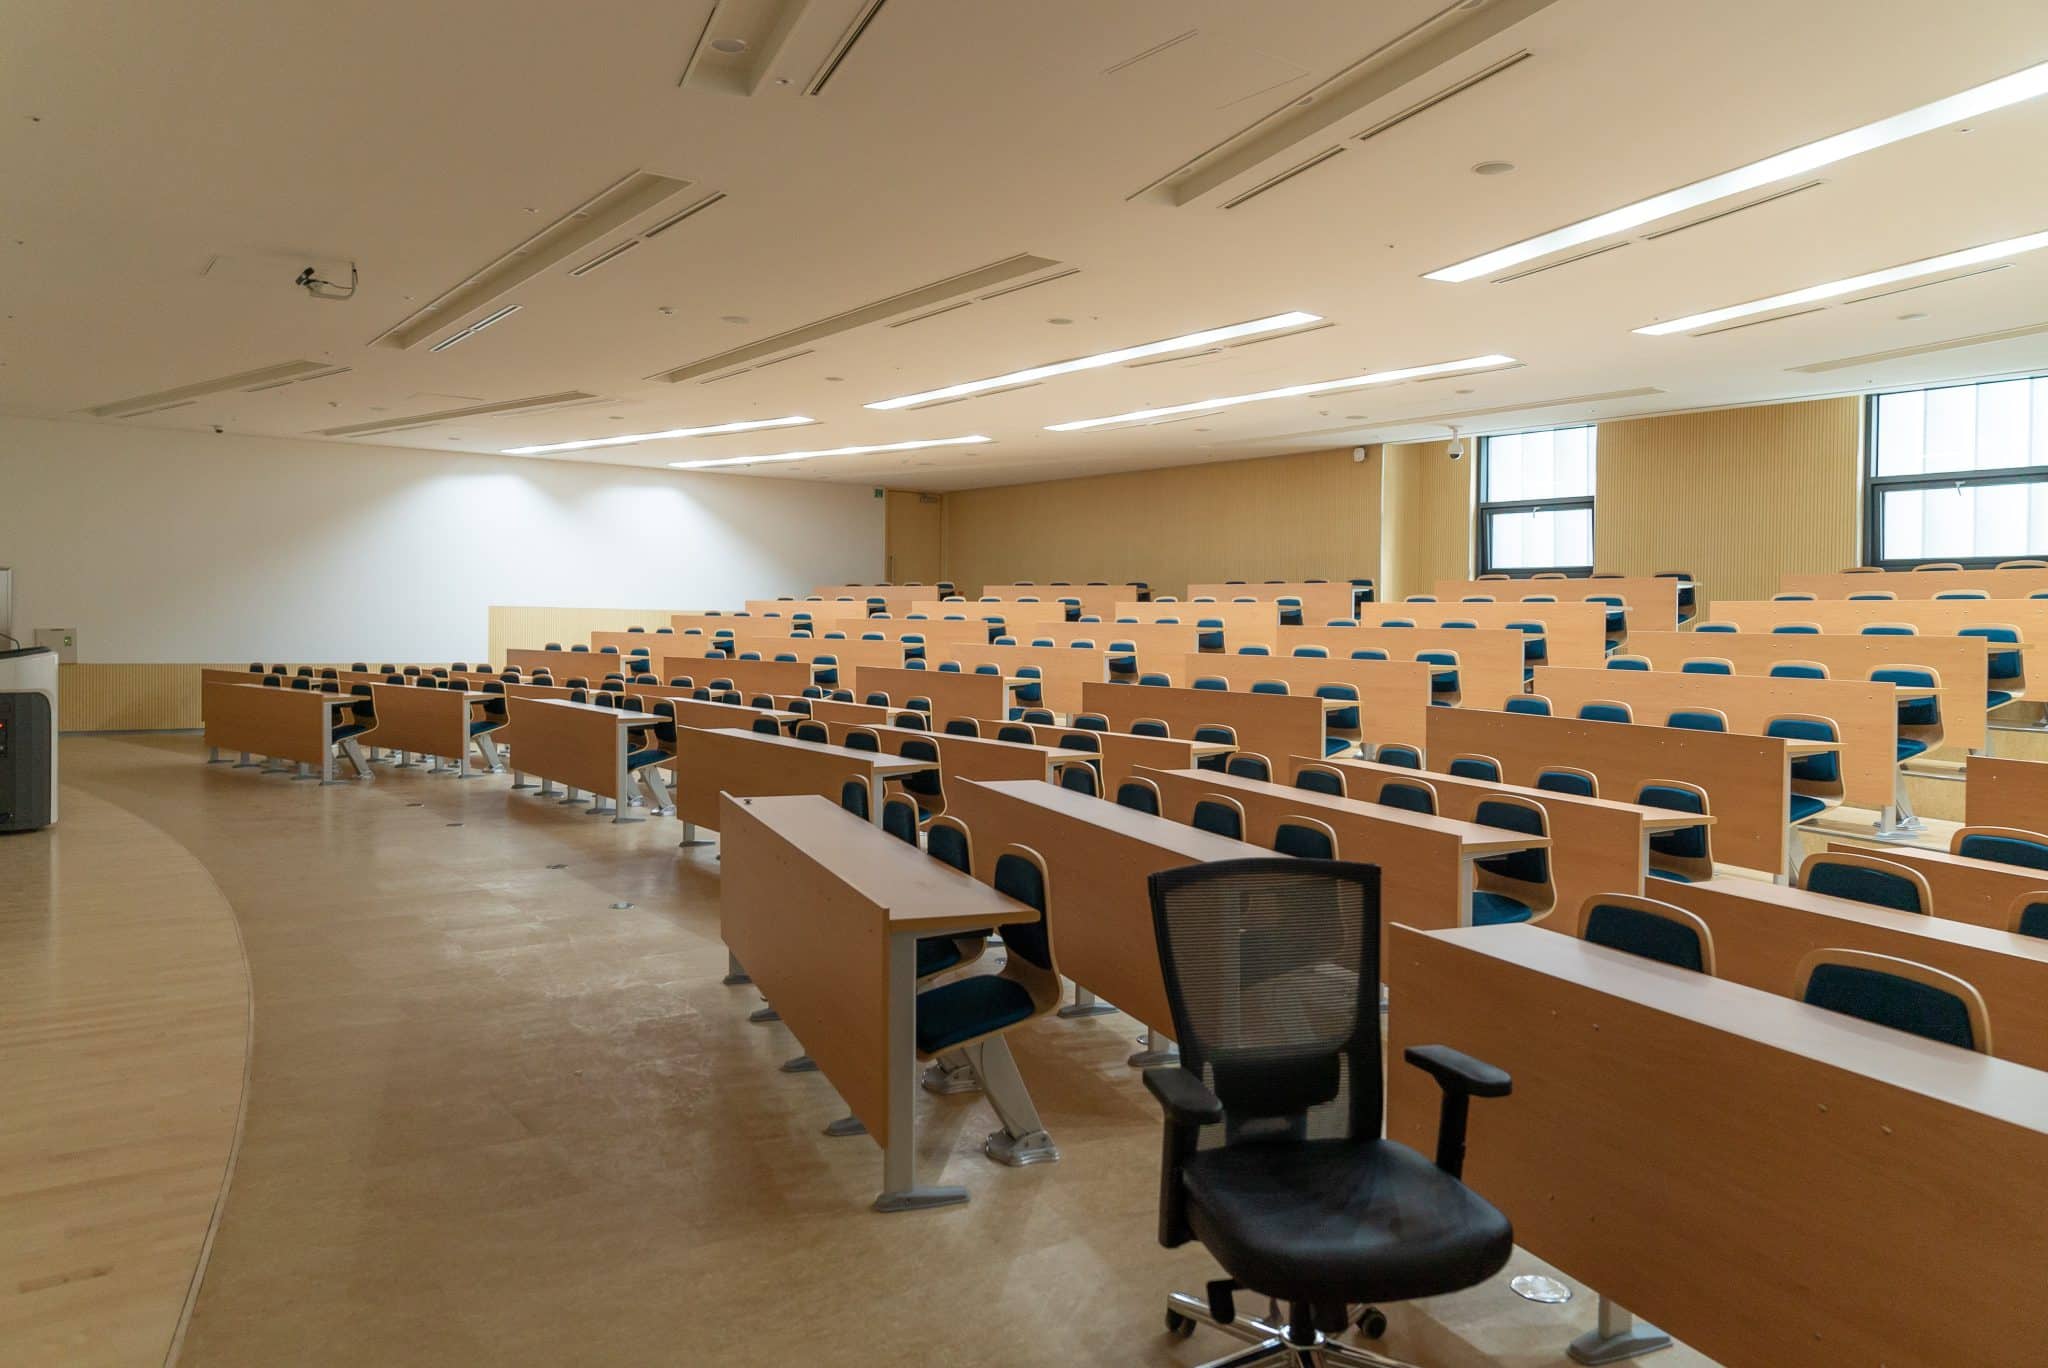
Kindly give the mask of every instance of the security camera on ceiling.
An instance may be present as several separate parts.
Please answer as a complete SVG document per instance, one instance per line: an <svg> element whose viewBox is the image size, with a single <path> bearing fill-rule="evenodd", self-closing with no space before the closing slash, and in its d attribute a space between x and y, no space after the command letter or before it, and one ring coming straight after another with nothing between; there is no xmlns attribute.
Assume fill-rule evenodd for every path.
<svg viewBox="0 0 2048 1368"><path fill-rule="evenodd" d="M295 277L293 283L315 299L338 301L350 299L356 292L359 272L352 261L349 265L349 282L344 286L322 277L318 268L311 265L304 266Z"/></svg>
<svg viewBox="0 0 2048 1368"><path fill-rule="evenodd" d="M1453 425L1450 429L1451 438L1447 448L1447 455L1450 460L1457 461L1462 459L1465 448L1457 427Z"/></svg>

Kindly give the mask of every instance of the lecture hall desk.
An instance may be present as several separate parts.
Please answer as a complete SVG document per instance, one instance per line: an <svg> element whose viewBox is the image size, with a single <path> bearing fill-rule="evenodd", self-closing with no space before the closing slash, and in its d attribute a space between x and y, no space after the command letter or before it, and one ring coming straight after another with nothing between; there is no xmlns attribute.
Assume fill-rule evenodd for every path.
<svg viewBox="0 0 2048 1368"><path fill-rule="evenodd" d="M1004 845L1018 843L1038 852L1047 862L1053 951L1062 975L1111 1003L1155 1032L1170 1036L1174 1030L1160 973L1146 880L1153 871L1199 863L1271 856L1271 852L1036 780L962 783L948 794L948 814L970 830L977 877L988 878Z"/></svg>
<svg viewBox="0 0 2048 1368"><path fill-rule="evenodd" d="M2048 888L2048 871L1972 858L1906 845L1868 845L1853 841L1830 841L1826 849L1874 856L1911 867L1927 878L1933 900L1933 915L2000 931L2007 930L2013 905L2020 896Z"/></svg>
<svg viewBox="0 0 2048 1368"><path fill-rule="evenodd" d="M1136 685L1088 684L1082 689L1085 710L1103 715L1115 731L1129 732L1134 721L1146 717L1164 722L1172 736L1193 738L1199 726L1228 725L1235 730L1237 750L1265 755L1277 770L1287 755L1322 753L1325 733L1326 701L1310 696L1259 694Z"/></svg>
<svg viewBox="0 0 2048 1368"><path fill-rule="evenodd" d="M955 662L969 675L980 665L994 665L1004 678L1021 678L1024 667L1038 668L1044 706L1064 715L1082 711L1082 687L1088 682L1108 682L1107 637L1099 637L1097 649L1061 645L1052 647L980 645L956 643L927 647L927 662L933 670L942 662Z"/></svg>
<svg viewBox="0 0 2048 1368"><path fill-rule="evenodd" d="M1381 906L1392 919L1429 928L1470 925L1476 858L1550 847L1550 839L1457 820L1210 771L1195 769L1170 772L1141 770L1138 777L1151 778L1162 791L1162 815L1187 823L1200 798L1222 795L1244 807L1247 842L1270 852L1278 825L1288 816L1308 816L1331 826L1340 858L1377 865L1381 872Z"/></svg>
<svg viewBox="0 0 2048 1368"><path fill-rule="evenodd" d="M1708 926L1714 942L1717 977L1781 995L1796 996L1796 969L1805 955L1819 948L1848 948L1910 960L1953 974L1976 987L1985 999L1994 1055L2037 1069L2048 1069L2048 941L1941 917L1912 914L1751 879L1724 877L1693 884L1659 882L1649 895L1696 913Z"/></svg>
<svg viewBox="0 0 2048 1368"><path fill-rule="evenodd" d="M1812 574L1786 574L1780 576L1780 591L1812 594L1819 599L1844 599L1855 594L1889 591L1901 599L1931 599L1942 593L1966 590L1984 590L1991 599L2025 599L2037 593L2048 592L2048 570L2036 569L1985 570Z"/></svg>
<svg viewBox="0 0 2048 1368"><path fill-rule="evenodd" d="M629 813L631 782L626 763L631 744L628 733L636 727L651 726L663 720L655 715L560 699L508 696L509 729L516 732L516 771L614 800L613 821L617 824L645 820ZM572 796L564 802L579 801Z"/></svg>
<svg viewBox="0 0 2048 1368"><path fill-rule="evenodd" d="M928 768L930 763L734 729L679 727L674 790L676 814L686 825L685 840L691 839L696 825L717 830L722 792L739 797L815 794L837 802L844 782L858 777L869 785L869 819L879 824L884 779Z"/></svg>
<svg viewBox="0 0 2048 1368"><path fill-rule="evenodd" d="M1585 798L1516 785L1455 777L1436 771L1423 772L1352 758L1317 759L1292 756L1288 775L1295 778L1305 764L1333 767L1345 777L1347 793L1374 802L1384 782L1426 780L1437 791L1440 815L1470 822L1480 802L1500 794L1538 802L1545 810L1550 835L1552 873L1557 892L1556 910L1541 925L1568 934L1578 934L1580 908L1585 897L1597 892L1641 893L1647 887L1662 887L1664 880L1649 880L1649 841L1653 835L1700 825L1711 825L1717 820L1602 798Z"/></svg>
<svg viewBox="0 0 2048 1368"><path fill-rule="evenodd" d="M1142 768L1173 770L1194 768L1200 759L1233 753L1236 748L1222 742L1199 742L1177 737L1159 738L1119 732L1096 732L1084 729L1037 724L1027 724L1039 743L1062 747L1070 738L1091 737L1097 745L1104 797L1114 801L1120 785ZM997 724L983 723L984 732L993 736Z"/></svg>
<svg viewBox="0 0 2048 1368"><path fill-rule="evenodd" d="M1320 685L1346 684L1357 692L1361 728L1367 742L1422 745L1426 738L1426 718L1431 706L1431 683L1437 675L1454 673L1461 667L1399 659L1381 661L1332 658L1198 654L1185 657L1171 677L1184 688L1203 675L1225 679L1231 694L1250 694L1255 684L1266 679L1286 683L1292 697L1314 697ZM1355 706L1343 700L1322 700L1326 714ZM1277 763L1280 757L1252 743L1240 732L1241 748L1268 754ZM1513 676L1519 688L1520 667L1517 659Z"/></svg>
<svg viewBox="0 0 2048 1368"><path fill-rule="evenodd" d="M1496 708L1509 696L1523 693L1526 646L1533 635L1505 627L1456 628L1417 627L1413 628L1358 627L1282 627L1275 654L1291 657L1297 646L1321 646L1336 660L1348 659L1357 649L1383 650L1391 661L1412 661L1421 650L1457 652L1460 690L1464 706Z"/></svg>
<svg viewBox="0 0 2048 1368"><path fill-rule="evenodd" d="M1973 755L1966 760L1965 797L1965 824L1977 826L2001 826L2048 834L2048 763Z"/></svg>
<svg viewBox="0 0 2048 1368"><path fill-rule="evenodd" d="M337 710L361 700L352 695L239 682L202 681L203 734L212 759L222 749L237 751L245 765L250 754L297 763L301 777L310 777L310 770L317 765L322 785L335 783L331 736Z"/></svg>
<svg viewBox="0 0 2048 1368"><path fill-rule="evenodd" d="M732 955L773 1002L779 1015L883 1153L883 1183L874 1208L887 1213L966 1201L965 1189L919 1186L915 1174L915 1123L919 1074L915 1046L917 938L1040 919L1037 912L851 815L818 795L736 797L725 794L711 820L721 832L721 932Z"/></svg>
<svg viewBox="0 0 2048 1368"><path fill-rule="evenodd" d="M1575 577L1562 579L1438 580L1432 592L1441 601L1450 602L1473 596L1490 595L1499 603L1521 602L1531 595L1550 595L1561 601L1585 601L1596 595L1620 597L1626 610L1628 629L1676 630L1679 624L1678 597L1682 581L1666 577L1616 577L1606 578Z"/></svg>
<svg viewBox="0 0 2048 1368"><path fill-rule="evenodd" d="M1303 580L1272 583L1240 584L1192 583L1187 586L1186 600L1192 601L1207 598L1228 601L1243 597L1277 603L1282 597L1299 599L1304 625L1317 625L1335 618L1350 618L1354 602L1354 586L1347 581L1311 582Z"/></svg>
<svg viewBox="0 0 2048 1368"><path fill-rule="evenodd" d="M1717 634L1765 633L1784 623L1814 623L1823 633L1858 634L1868 625L1876 623L1912 624L1920 635L1954 635L1965 626L1998 624L2016 627L2023 644L2048 639L2048 599L1937 600L1916 598L1891 600L1721 601L1714 603L1711 621L1735 625L1739 632ZM2016 649L2012 644L1986 646L1987 652Z"/></svg>
<svg viewBox="0 0 2048 1368"><path fill-rule="evenodd" d="M1377 603L1362 605L1357 614L1362 627L1381 628L1389 621L1411 621L1414 630L1440 627L1447 621L1470 621L1479 629L1508 629L1516 622L1540 622L1544 627L1548 664L1599 668L1606 658L1605 609L1597 604L1561 601L1556 603ZM1328 629L1333 639L1322 643L1336 649L1339 629Z"/></svg>
<svg viewBox="0 0 2048 1368"><path fill-rule="evenodd" d="M1041 779L1057 783L1059 769L1069 764L1088 762L1092 757L1077 751L1048 745L956 736L938 732L870 723L826 722L832 744L844 747L847 732L858 730L872 732L885 754L899 755L910 741L929 741L937 751L942 790L949 795L960 780Z"/></svg>
<svg viewBox="0 0 2048 1368"><path fill-rule="evenodd" d="M1473 1105L1465 1180L1512 1216L1519 1245L1721 1363L1785 1368L2014 1366L2038 1362L2048 1338L2048 1299L2039 1295L2039 1270L2047 1264L2048 1072L1932 1043L1745 986L1706 978L1533 928L1507 926L1426 933L1395 927L1385 971L1400 983L1389 1016L1388 1060L1417 1044L1448 1043L1513 1075L1513 1094ZM1396 1063L1389 1066L1388 1135L1429 1154L1434 1146L1440 1091L1422 1071Z"/></svg>

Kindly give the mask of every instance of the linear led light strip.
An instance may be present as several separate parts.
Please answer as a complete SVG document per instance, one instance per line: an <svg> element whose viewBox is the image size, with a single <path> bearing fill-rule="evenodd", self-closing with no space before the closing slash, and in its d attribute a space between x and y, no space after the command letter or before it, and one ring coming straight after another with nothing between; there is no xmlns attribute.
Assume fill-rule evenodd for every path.
<svg viewBox="0 0 2048 1368"><path fill-rule="evenodd" d="M1515 358L1497 353L1454 361L1281 388L1271 390L1049 425L1047 431L1068 432L1222 409L1257 402L1313 395L1462 372L1518 364Z"/></svg>
<svg viewBox="0 0 2048 1368"><path fill-rule="evenodd" d="M559 452L628 445L651 441L718 435L811 424L817 421L809 417L794 415L769 419L741 421L703 427L671 429L660 431L510 448L500 453L512 455L539 455Z"/></svg>
<svg viewBox="0 0 2048 1368"><path fill-rule="evenodd" d="M1971 248L1898 266L1635 329L1639 335L1658 336L1694 331L1727 321L1824 300L1909 279L1959 269L2048 247L2048 231Z"/></svg>
<svg viewBox="0 0 2048 1368"><path fill-rule="evenodd" d="M1991 82L1878 121L1855 128L1426 274L1427 279L1461 283L1552 253L1615 234L1688 209L1826 166L1963 120L2048 94L2048 61Z"/></svg>
<svg viewBox="0 0 2048 1368"><path fill-rule="evenodd" d="M1055 376L1115 365L1179 351L1196 349L1241 338L1323 321L1321 316L1297 310L1241 323L1016 371L1011 373L867 404L866 409L895 410L1034 382Z"/></svg>
<svg viewBox="0 0 2048 1368"><path fill-rule="evenodd" d="M488 315L458 332L430 347L430 352L439 352L471 337L524 307L515 304L506 306Z"/></svg>
<svg viewBox="0 0 2048 1368"><path fill-rule="evenodd" d="M728 466L800 461L817 458L895 452L990 443L991 437L977 434L939 439L932 439L885 444L848 446L839 448L669 463L675 469L702 469Z"/></svg>

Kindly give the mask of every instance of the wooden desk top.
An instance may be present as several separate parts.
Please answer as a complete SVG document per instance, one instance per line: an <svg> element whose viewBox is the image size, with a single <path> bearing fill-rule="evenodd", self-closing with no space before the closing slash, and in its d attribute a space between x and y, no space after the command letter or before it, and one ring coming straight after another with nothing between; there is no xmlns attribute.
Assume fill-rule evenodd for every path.
<svg viewBox="0 0 2048 1368"><path fill-rule="evenodd" d="M1545 848L1551 844L1549 837L1536 837L1479 824L1427 815L1365 801L1202 769L1159 772L1226 792L1236 790L1284 800L1298 806L1305 816L1323 809L1456 837L1464 856L1482 856Z"/></svg>
<svg viewBox="0 0 2048 1368"><path fill-rule="evenodd" d="M365 701L361 696L344 693L331 693L316 689L294 689L288 685L274 688L258 684L245 684L238 682L229 687L253 688L287 696L305 697L323 700L327 705Z"/></svg>
<svg viewBox="0 0 2048 1368"><path fill-rule="evenodd" d="M1718 1031L2036 1131L2048 1131L2048 1074L2007 1061L1927 1040L1764 991L1666 966L1535 927L1509 925L1432 931L1424 934L1449 940L1466 950Z"/></svg>
<svg viewBox="0 0 2048 1368"><path fill-rule="evenodd" d="M875 774L883 776L931 769L931 761L905 760L900 757L821 743L799 741L785 736L773 736L735 728L708 728L703 730L710 734L754 742L766 746L777 746L813 753L833 755L870 768Z"/></svg>
<svg viewBox="0 0 2048 1368"><path fill-rule="evenodd" d="M1345 770L1371 774L1394 780L1406 779L1484 788L1546 804L1562 802L1594 806L1614 811L1633 813L1639 818L1645 831L1660 832L1714 824L1714 816L1678 813L1670 809L1640 805L1602 798L1563 794L1532 787L1459 777L1432 771L1422 771L1353 758L1292 756L1297 763L1326 765Z"/></svg>
<svg viewBox="0 0 2048 1368"><path fill-rule="evenodd" d="M1686 894L1718 895L1835 919L2030 960L2048 968L2048 940L1935 916L1901 912L1784 885L1723 876L1686 885L1668 900L1685 905ZM1651 897L1661 896L1658 890L1652 890ZM1993 1023L1994 1040L1998 1023Z"/></svg>
<svg viewBox="0 0 2048 1368"><path fill-rule="evenodd" d="M814 794L730 799L888 914L890 931L928 935L1040 920L1039 911L1008 897Z"/></svg>
<svg viewBox="0 0 2048 1368"><path fill-rule="evenodd" d="M988 782L970 781L962 782L1027 803L1198 863L1240 859L1270 853L1161 817L1157 817L1041 781L1017 780Z"/></svg>
<svg viewBox="0 0 2048 1368"><path fill-rule="evenodd" d="M580 703L564 699L534 699L529 701L557 708L579 710L605 714L625 723L652 725L667 720L654 714L622 710L599 704Z"/></svg>
<svg viewBox="0 0 2048 1368"><path fill-rule="evenodd" d="M1036 753L1049 763L1070 760L1087 760L1100 758L1094 754L1059 746L1045 745L1034 742L1017 742L1005 741L989 736L972 737L953 735L944 732L869 723L837 723L846 727L861 727L879 734L932 741L942 749L948 743L959 745L1001 747L1020 752Z"/></svg>

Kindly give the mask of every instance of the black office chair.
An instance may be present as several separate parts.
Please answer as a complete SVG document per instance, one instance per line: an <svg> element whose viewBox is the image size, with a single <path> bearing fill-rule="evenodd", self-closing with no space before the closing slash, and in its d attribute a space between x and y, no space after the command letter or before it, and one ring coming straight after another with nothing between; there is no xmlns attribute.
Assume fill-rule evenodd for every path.
<svg viewBox="0 0 2048 1368"><path fill-rule="evenodd" d="M1509 1075L1440 1044L1410 1047L1404 1058L1433 1076L1443 1090L1435 1163L1383 1134L1379 980L1379 874L1372 866L1283 856L1187 866L1155 873L1148 879L1155 931L1180 1060L1178 1067L1147 1070L1143 1078L1166 1112L1159 1237L1169 1249L1199 1239L1227 1273L1200 1298L1175 1293L1166 1312L1169 1331L1189 1335L1197 1323L1218 1327L1257 1346L1226 1361L1238 1366L1380 1363L1378 1356L1324 1337L1347 1326L1350 1306L1441 1295L1481 1283L1505 1266L1514 1245L1509 1219L1460 1182L1469 1099L1508 1095ZM1285 1326L1236 1315L1233 1293L1243 1288L1288 1304ZM1219 1126L1222 1143L1204 1143L1204 1129ZM1360 1320L1384 1325L1371 1309Z"/></svg>

